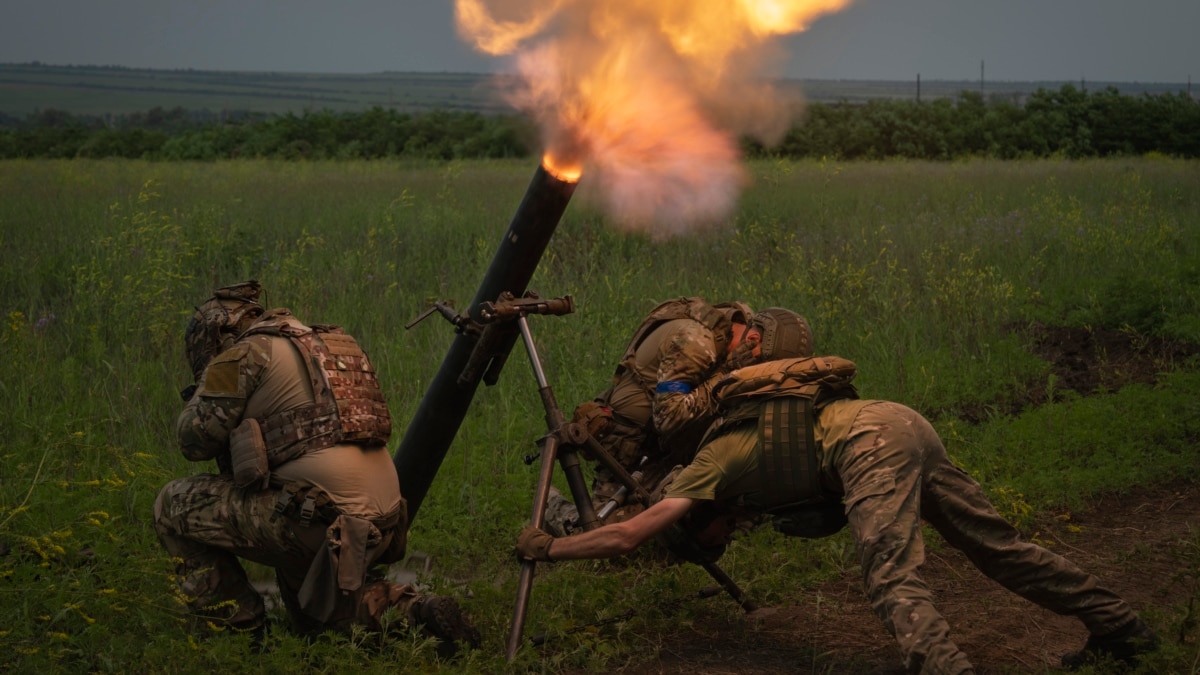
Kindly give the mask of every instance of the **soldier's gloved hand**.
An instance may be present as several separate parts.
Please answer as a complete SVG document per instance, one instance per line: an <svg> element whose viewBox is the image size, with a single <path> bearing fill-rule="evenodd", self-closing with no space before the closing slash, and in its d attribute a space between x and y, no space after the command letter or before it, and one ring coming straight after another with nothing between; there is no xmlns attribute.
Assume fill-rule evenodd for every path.
<svg viewBox="0 0 1200 675"><path fill-rule="evenodd" d="M549 562L554 562L549 553L550 546L554 540L553 536L538 528L531 526L526 526L517 537L516 552L519 559Z"/></svg>
<svg viewBox="0 0 1200 675"><path fill-rule="evenodd" d="M613 428L613 422L612 409L595 401L588 401L578 406L574 412L573 421L586 427L590 435L597 440L604 438Z"/></svg>

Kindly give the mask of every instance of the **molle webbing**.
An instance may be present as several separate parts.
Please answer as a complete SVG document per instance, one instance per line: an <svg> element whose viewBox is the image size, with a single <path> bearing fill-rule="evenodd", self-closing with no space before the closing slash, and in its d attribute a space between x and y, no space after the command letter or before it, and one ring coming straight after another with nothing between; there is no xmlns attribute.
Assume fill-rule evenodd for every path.
<svg viewBox="0 0 1200 675"><path fill-rule="evenodd" d="M373 368L354 338L335 329L316 325L313 329L291 322L276 328L251 331L286 336L301 353L311 382L315 401L312 406L281 412L260 421L270 467L274 467L309 452L344 442L370 447L385 445L390 437L391 419Z"/></svg>
<svg viewBox="0 0 1200 675"><path fill-rule="evenodd" d="M319 367L336 403L337 414L341 422L342 442L356 443L368 446L385 445L390 435L390 415L374 370L366 356L352 336L341 333L315 333L296 339L312 341L310 376L314 376ZM381 434L379 420L388 420L387 431ZM318 377L313 377L315 393ZM316 344L322 343L324 350Z"/></svg>
<svg viewBox="0 0 1200 675"><path fill-rule="evenodd" d="M765 400L761 406L758 422L761 455L760 472L768 508L817 498L823 495L820 479L816 448L813 435L813 403L810 397L785 396Z"/></svg>

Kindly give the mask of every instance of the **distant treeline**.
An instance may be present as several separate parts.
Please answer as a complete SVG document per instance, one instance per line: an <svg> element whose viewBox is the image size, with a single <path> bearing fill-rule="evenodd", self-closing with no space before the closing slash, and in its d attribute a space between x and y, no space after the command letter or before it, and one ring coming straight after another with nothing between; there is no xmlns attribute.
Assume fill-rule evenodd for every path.
<svg viewBox="0 0 1200 675"><path fill-rule="evenodd" d="M1091 93L1067 84L1057 90L1040 89L1019 104L1005 98L985 100L982 94L964 91L957 98L930 101L878 100L861 105L811 103L803 120L794 126L779 145L770 149L747 139L742 144L750 156L831 157L846 159L878 159L898 157L942 160L968 157L1011 158L1065 157L1074 158L1160 154L1188 158L1200 157L1200 104L1185 94L1126 96L1111 88ZM22 120L0 114L0 158L86 158L119 157L165 160L209 160L235 158L362 159L393 157L440 159L526 157L536 150L536 135L525 120L517 116L444 111L404 113L378 107L359 113L315 112L269 116L247 112L221 114L157 108L142 114L114 117L77 116L55 110L39 111Z"/></svg>

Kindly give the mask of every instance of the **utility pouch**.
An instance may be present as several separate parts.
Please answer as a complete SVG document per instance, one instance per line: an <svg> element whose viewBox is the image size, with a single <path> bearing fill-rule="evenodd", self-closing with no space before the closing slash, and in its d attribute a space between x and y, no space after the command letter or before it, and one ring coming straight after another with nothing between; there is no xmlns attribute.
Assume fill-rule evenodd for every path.
<svg viewBox="0 0 1200 675"><path fill-rule="evenodd" d="M259 424L255 419L247 418L233 430L230 436L230 455L234 486L240 489L257 492L264 489L268 486L270 474L265 442Z"/></svg>

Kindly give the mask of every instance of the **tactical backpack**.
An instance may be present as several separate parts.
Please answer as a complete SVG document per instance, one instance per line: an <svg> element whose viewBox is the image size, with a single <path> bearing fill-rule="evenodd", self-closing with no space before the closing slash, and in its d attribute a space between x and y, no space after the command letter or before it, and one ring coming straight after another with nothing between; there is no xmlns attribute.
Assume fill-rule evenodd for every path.
<svg viewBox="0 0 1200 675"><path fill-rule="evenodd" d="M814 413L832 400L859 398L851 382L856 373L856 364L836 356L776 360L740 369L717 385L713 394L724 413L722 419L709 433L710 437L721 430L753 421L757 423L761 452L760 473L765 492L766 512L775 516L773 523L779 531L796 536L823 536L839 529L846 522L838 504L831 504L832 498L822 486L819 473L818 452L813 435Z"/></svg>
<svg viewBox="0 0 1200 675"><path fill-rule="evenodd" d="M259 420L251 420L259 429L239 429L231 439L231 453L234 457L235 482L245 486L266 478L256 469L270 469L309 452L341 443L352 443L371 448L386 445L391 433L391 418L373 366L355 339L336 326L324 325L306 326L297 321L286 309L269 311L262 319L243 334L243 338L254 335L287 337L302 355L316 400L312 406L285 411ZM253 446L260 443L265 459L251 460L252 454L238 451L246 444L257 454ZM236 478L239 463L247 470L257 464L244 481Z"/></svg>
<svg viewBox="0 0 1200 675"><path fill-rule="evenodd" d="M725 358L733 324L725 313L698 297L682 297L661 303L650 312L635 332L625 351L613 377L614 384L626 373L631 373L652 397L657 383L644 381L637 373L636 364L636 352L650 333L667 322L685 318L691 319L710 329L713 333L718 361Z"/></svg>

